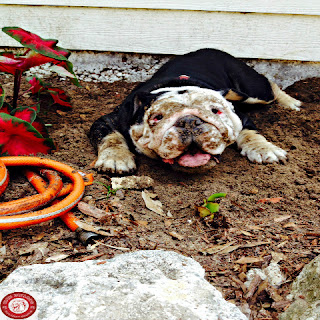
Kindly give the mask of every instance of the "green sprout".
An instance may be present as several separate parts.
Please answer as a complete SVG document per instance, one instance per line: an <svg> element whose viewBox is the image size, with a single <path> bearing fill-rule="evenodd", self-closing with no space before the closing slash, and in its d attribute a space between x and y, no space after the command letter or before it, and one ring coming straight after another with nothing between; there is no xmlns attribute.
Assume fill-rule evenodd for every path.
<svg viewBox="0 0 320 320"><path fill-rule="evenodd" d="M204 199L204 203L200 206L197 208L199 213L200 217L204 218L208 216L210 216L210 220L214 218L214 214L219 211L219 204L215 202L214 201L219 198L226 197L226 193L214 193L216 194L212 194L208 199Z"/></svg>
<svg viewBox="0 0 320 320"><path fill-rule="evenodd" d="M115 195L116 193L120 188L112 189L113 188L109 185L105 185L107 184L98 181L94 181L94 182L104 186L107 190L107 193L106 198L108 199L111 195Z"/></svg>

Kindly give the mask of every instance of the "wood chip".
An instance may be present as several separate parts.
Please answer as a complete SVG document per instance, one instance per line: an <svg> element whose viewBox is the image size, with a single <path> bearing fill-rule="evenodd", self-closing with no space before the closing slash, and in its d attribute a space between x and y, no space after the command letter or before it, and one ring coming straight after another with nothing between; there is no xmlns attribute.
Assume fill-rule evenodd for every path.
<svg viewBox="0 0 320 320"><path fill-rule="evenodd" d="M142 189L146 189L152 187L154 183L154 181L151 177L145 176L129 176L125 177L115 177L111 178L111 182L112 186L113 189L117 189L121 188L128 189L138 189L136 190Z"/></svg>
<svg viewBox="0 0 320 320"><path fill-rule="evenodd" d="M241 288L244 293L248 292L247 291L247 288L243 282L244 281L242 281L236 277L231 275L228 277L233 281L237 283Z"/></svg>
<svg viewBox="0 0 320 320"><path fill-rule="evenodd" d="M282 300L282 301L273 302L271 306L273 308L277 310L285 310L291 303L291 302L286 300Z"/></svg>
<svg viewBox="0 0 320 320"><path fill-rule="evenodd" d="M280 202L283 198L284 197L279 197L275 198L266 198L258 200L258 203L276 203Z"/></svg>
<svg viewBox="0 0 320 320"><path fill-rule="evenodd" d="M282 301L283 299L275 288L270 285L269 284L265 290L267 292L271 299L272 299L276 302Z"/></svg>
<svg viewBox="0 0 320 320"><path fill-rule="evenodd" d="M250 299L251 299L258 288L262 280L260 276L256 274L250 283L247 294L246 294L245 298L249 300Z"/></svg>

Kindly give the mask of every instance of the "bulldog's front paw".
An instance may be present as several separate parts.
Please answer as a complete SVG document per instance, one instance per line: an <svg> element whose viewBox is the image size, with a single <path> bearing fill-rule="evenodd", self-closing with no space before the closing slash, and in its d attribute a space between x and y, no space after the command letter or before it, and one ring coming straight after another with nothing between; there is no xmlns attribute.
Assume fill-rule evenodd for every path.
<svg viewBox="0 0 320 320"><path fill-rule="evenodd" d="M105 137L102 141L98 149L98 158L95 164L95 168L101 171L104 171L112 173L123 174L129 173L135 170L136 166L134 158L134 154L130 152L125 140L123 136L118 132L113 132Z"/></svg>
<svg viewBox="0 0 320 320"><path fill-rule="evenodd" d="M272 143L267 141L264 137L253 130L244 129L240 134L237 140L238 147L241 151L241 155L246 156L251 162L264 163L271 163L286 159L287 152L284 150L278 147Z"/></svg>

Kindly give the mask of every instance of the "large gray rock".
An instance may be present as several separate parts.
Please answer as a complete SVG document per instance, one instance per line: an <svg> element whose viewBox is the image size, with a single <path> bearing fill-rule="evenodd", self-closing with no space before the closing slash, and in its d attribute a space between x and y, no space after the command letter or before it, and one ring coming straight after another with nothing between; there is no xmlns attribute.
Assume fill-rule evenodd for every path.
<svg viewBox="0 0 320 320"><path fill-rule="evenodd" d="M247 320L243 313L234 305L224 300L220 292L204 280L204 270L196 261L173 252L161 251L140 251L121 255L112 259L98 262L99 261L56 263L44 265L35 265L18 268L0 285L0 290L2 294L16 291L21 288L34 296L38 304L38 319L55 320L87 320L91 319L98 320L106 319L111 320L180 320Z"/></svg>
<svg viewBox="0 0 320 320"><path fill-rule="evenodd" d="M318 256L304 268L297 278L293 284L292 291L289 297L293 302L291 305L280 317L281 320L320 320L320 256Z"/></svg>

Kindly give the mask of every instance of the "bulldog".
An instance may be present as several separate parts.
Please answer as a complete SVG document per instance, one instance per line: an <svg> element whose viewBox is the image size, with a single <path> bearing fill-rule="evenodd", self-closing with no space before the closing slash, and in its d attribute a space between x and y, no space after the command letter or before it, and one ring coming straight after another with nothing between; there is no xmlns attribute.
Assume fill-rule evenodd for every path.
<svg viewBox="0 0 320 320"><path fill-rule="evenodd" d="M89 134L91 142L98 151L98 156L95 166L98 170L120 174L126 174L136 170L134 151L155 159L159 159L176 169L184 171L203 171L211 168L220 162L220 155L230 145L235 143L243 156L256 163L272 163L286 159L286 151L278 147L261 135L243 110L244 104L269 104L277 100L279 105L292 110L299 110L301 102L289 96L276 85L241 61L225 52L213 49L203 49L175 57L160 68L151 79L138 85L114 111L101 117L93 123Z"/></svg>

